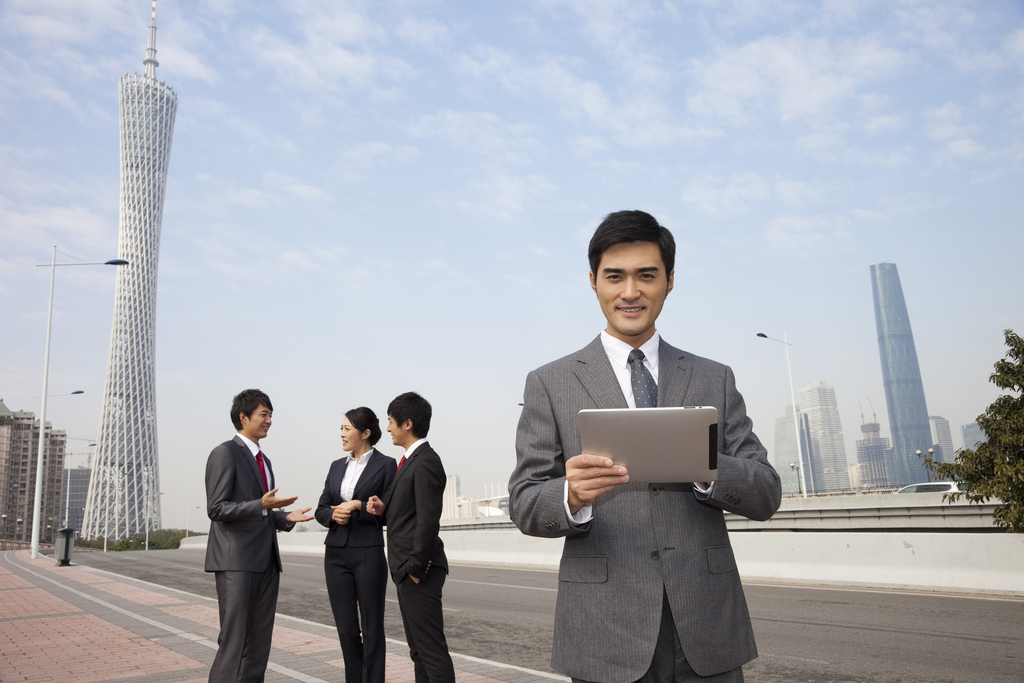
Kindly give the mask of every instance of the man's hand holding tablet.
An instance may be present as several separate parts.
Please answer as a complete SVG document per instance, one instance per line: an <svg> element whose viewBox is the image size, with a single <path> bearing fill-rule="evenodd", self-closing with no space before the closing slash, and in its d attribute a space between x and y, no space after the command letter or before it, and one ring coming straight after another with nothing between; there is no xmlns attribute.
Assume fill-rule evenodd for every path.
<svg viewBox="0 0 1024 683"><path fill-rule="evenodd" d="M610 458L583 453L566 461L566 479L568 483L568 505L571 513L576 514L581 507L593 504L597 497L613 489L620 484L629 481L627 469L622 466L617 466Z"/></svg>

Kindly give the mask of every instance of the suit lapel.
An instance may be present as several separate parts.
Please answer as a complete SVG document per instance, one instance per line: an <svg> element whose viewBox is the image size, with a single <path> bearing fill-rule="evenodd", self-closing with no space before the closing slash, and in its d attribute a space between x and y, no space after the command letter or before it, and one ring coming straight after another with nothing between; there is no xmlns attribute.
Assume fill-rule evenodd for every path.
<svg viewBox="0 0 1024 683"><path fill-rule="evenodd" d="M629 408L598 335L593 342L579 352L574 370L577 377L598 408L604 409L611 408Z"/></svg>
<svg viewBox="0 0 1024 683"><path fill-rule="evenodd" d="M398 484L401 479L406 476L412 464L412 460L426 451L429 447L429 442L425 442L415 450L412 458L408 458L405 463L397 472L388 495L388 500L384 501L386 505L390 504L390 499Z"/></svg>
<svg viewBox="0 0 1024 683"><path fill-rule="evenodd" d="M340 467L334 470L334 476L331 483L332 487L332 495L336 497L339 503L341 502L340 494L341 486L349 464L347 457L341 463Z"/></svg>
<svg viewBox="0 0 1024 683"><path fill-rule="evenodd" d="M376 472L383 467L383 458L377 455L376 449L372 449L362 457L368 458L365 466L358 480L354 489L353 497L363 499L362 493L364 493L364 489L367 483L371 481Z"/></svg>
<svg viewBox="0 0 1024 683"><path fill-rule="evenodd" d="M684 401L691 375L689 363L684 352L671 346L662 339L659 348L658 407L675 407L685 405Z"/></svg>
<svg viewBox="0 0 1024 683"><path fill-rule="evenodd" d="M236 435L233 440L240 452L240 454L249 464L258 486L265 494L269 491L264 486L262 477L256 460L249 448L241 438ZM269 464L265 458L265 463L267 467L268 481L272 481Z"/></svg>

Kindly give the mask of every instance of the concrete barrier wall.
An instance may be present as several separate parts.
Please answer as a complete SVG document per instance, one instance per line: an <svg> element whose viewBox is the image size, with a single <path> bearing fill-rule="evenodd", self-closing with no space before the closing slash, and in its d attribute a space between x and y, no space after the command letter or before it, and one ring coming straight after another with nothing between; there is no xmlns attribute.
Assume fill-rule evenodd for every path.
<svg viewBox="0 0 1024 683"><path fill-rule="evenodd" d="M1024 596L1024 534L932 532L816 532L732 531L730 536L741 577L748 581L821 585L898 588L935 591ZM499 520L481 520L480 524L441 527L447 555L451 563L557 570L562 549L563 540L528 537ZM278 534L281 552L322 556L325 532ZM205 548L206 536L183 540L182 548Z"/></svg>

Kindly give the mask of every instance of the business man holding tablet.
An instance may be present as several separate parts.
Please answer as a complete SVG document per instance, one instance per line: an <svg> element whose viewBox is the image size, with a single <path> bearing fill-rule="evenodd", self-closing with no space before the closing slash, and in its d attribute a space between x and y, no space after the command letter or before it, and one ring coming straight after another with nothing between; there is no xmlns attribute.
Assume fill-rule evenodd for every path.
<svg viewBox="0 0 1024 683"><path fill-rule="evenodd" d="M509 482L511 518L526 535L565 538L556 608L552 666L579 681L607 683L702 681L743 681L742 665L757 656L750 619L724 520L723 510L761 521L772 516L782 502L780 480L755 434L729 367L673 347L660 338L654 326L674 283L675 242L670 232L642 210L611 213L596 230L589 247L590 281L608 325L587 347L529 373L516 440L517 464ZM629 471L606 458L582 452L577 419L582 409L706 406L718 409L716 482L630 482Z"/></svg>

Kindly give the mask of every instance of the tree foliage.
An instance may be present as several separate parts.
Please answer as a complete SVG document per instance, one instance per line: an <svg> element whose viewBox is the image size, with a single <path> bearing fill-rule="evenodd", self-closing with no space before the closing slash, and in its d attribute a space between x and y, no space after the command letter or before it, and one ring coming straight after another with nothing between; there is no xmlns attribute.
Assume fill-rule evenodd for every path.
<svg viewBox="0 0 1024 683"><path fill-rule="evenodd" d="M178 549L181 540L185 535L185 529L162 529L151 531L149 535L149 550L170 549ZM116 551L137 550L144 550L146 546L146 534L141 533L119 541L108 540L108 550ZM75 547L102 549L104 542L103 537L94 539L75 539ZM190 536L206 535L191 530Z"/></svg>
<svg viewBox="0 0 1024 683"><path fill-rule="evenodd" d="M938 463L927 458L926 466L939 477L956 481L962 491L945 495L945 500L956 501L962 494L970 503L980 503L990 499L998 499L1001 503L993 514L995 524L1012 532L1024 532L1024 393L1024 340L1011 330L1004 330L1005 340L1008 350L1005 358L994 364L995 371L988 379L1007 393L996 399L976 421L988 439L973 450L959 449L954 463Z"/></svg>

